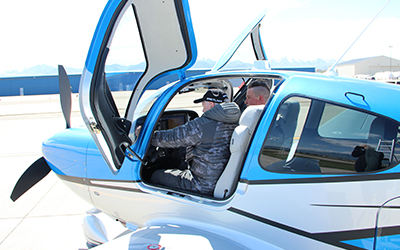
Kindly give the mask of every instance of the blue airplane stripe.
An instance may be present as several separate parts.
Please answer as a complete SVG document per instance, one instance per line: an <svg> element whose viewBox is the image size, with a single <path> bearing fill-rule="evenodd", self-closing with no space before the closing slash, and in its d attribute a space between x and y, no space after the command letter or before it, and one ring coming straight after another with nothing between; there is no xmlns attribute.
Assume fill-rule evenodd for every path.
<svg viewBox="0 0 400 250"><path fill-rule="evenodd" d="M369 236L374 234L374 229L357 230L349 231L330 232L324 233L312 233L277 222L239 209L232 207L228 209L230 211L246 217L277 228L308 238L328 244L346 249L350 249L357 250L363 249L356 246L345 244L342 240L349 238L359 238L364 235L369 235Z"/></svg>
<svg viewBox="0 0 400 250"><path fill-rule="evenodd" d="M400 249L400 235L396 233L396 235L385 236L381 236L377 238L377 242L376 249L380 249L395 250ZM374 249L374 238L372 237L370 238L362 239L358 239L346 241L342 241L344 243L361 248L366 249Z"/></svg>
<svg viewBox="0 0 400 250"><path fill-rule="evenodd" d="M322 242L328 244L346 249L367 249L364 247L364 243L372 245L372 243L368 243L368 241L373 241L373 237L370 236L375 235L375 228L370 228L358 230L344 231L340 231L320 233L312 233L277 222L254 214L232 207L227 210L232 212L263 223L298 235ZM399 249L400 244L400 240L399 235L395 233L399 231L400 227L392 227L384 229L388 229L389 233L393 233L393 235L389 235L380 237L381 244L383 244L383 241L388 242L396 242L396 248L386 248L389 249ZM373 248L366 248L371 249Z"/></svg>
<svg viewBox="0 0 400 250"><path fill-rule="evenodd" d="M362 249L373 249L373 244L374 238L369 238L365 239L360 239L345 241L341 241L344 243L361 248Z"/></svg>

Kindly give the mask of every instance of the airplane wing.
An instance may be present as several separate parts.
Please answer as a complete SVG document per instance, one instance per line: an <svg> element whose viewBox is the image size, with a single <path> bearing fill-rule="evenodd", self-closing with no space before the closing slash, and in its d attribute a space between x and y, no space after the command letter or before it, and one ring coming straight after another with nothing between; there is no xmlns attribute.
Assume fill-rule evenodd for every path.
<svg viewBox="0 0 400 250"><path fill-rule="evenodd" d="M145 250L165 250L172 249L177 250L196 249L200 250L233 249L256 249L255 246L259 249L282 249L265 242L250 242L245 240L241 241L236 238L233 240L233 235L224 236L191 227L166 224L168 225L156 226L152 226L139 229L132 233L124 235L102 245L96 247L96 249L114 249Z"/></svg>

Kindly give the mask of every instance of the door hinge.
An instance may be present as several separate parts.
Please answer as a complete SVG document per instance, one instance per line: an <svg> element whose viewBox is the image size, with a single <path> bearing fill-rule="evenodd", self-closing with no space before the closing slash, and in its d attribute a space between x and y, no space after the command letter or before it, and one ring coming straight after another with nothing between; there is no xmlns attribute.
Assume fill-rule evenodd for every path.
<svg viewBox="0 0 400 250"><path fill-rule="evenodd" d="M128 144L126 147L125 145L125 155L129 160L134 161L135 156L142 164L146 165L146 162L137 155L129 146Z"/></svg>
<svg viewBox="0 0 400 250"><path fill-rule="evenodd" d="M93 122L91 122L90 125L90 127L93 133L94 132L95 134L99 134L101 132L100 129L99 125L97 123Z"/></svg>

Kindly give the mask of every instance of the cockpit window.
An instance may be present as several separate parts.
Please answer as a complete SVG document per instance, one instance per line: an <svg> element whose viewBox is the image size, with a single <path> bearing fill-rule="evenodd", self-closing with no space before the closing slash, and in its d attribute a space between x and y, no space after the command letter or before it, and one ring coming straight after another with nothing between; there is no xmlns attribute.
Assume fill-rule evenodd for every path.
<svg viewBox="0 0 400 250"><path fill-rule="evenodd" d="M399 132L400 124L389 119L317 100L299 97L292 97L283 102L279 108L263 146L259 159L262 166L265 170L276 172L295 173L327 173L331 174L348 173L357 173L382 170L397 165L400 160L400 140Z"/></svg>

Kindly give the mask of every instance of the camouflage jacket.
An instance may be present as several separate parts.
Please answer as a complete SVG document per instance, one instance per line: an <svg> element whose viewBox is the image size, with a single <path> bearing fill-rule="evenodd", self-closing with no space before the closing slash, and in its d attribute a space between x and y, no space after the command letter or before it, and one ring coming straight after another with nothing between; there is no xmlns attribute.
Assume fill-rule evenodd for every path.
<svg viewBox="0 0 400 250"><path fill-rule="evenodd" d="M218 179L226 165L230 155L229 145L231 136L238 123L240 116L240 110L236 103L229 102L227 103L217 104L215 107L205 112L202 116L173 129L162 131L156 131L152 139L152 145L167 148L171 148L186 147L186 161L190 163L190 170L193 176L193 183L196 190L190 190L211 195Z"/></svg>

